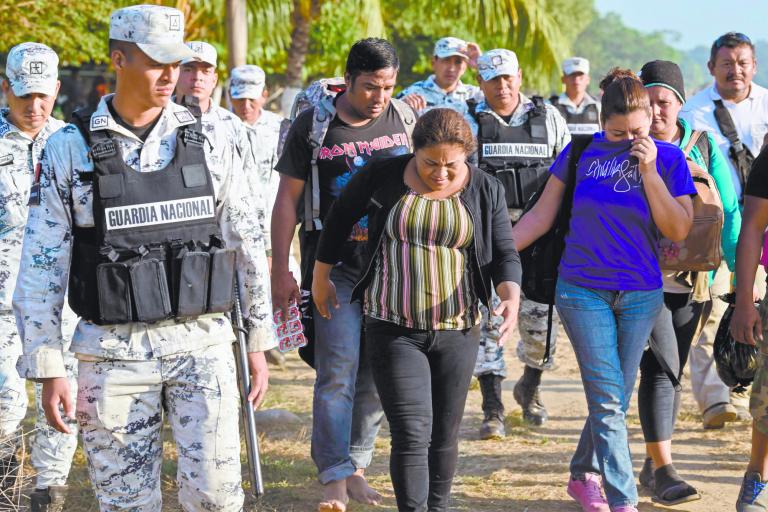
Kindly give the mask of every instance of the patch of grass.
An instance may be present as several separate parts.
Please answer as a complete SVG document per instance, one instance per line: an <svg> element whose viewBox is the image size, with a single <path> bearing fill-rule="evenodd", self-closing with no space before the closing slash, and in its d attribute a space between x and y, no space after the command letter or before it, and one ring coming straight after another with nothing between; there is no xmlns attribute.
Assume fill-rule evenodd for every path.
<svg viewBox="0 0 768 512"><path fill-rule="evenodd" d="M505 416L504 424L508 436L519 436L528 435L532 429L530 427L523 418L521 410L515 410Z"/></svg>

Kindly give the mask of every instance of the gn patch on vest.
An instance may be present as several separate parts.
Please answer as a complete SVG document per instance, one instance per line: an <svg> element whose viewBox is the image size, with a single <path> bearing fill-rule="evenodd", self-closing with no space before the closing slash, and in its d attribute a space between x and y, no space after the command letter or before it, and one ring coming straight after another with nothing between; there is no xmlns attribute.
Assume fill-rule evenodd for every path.
<svg viewBox="0 0 768 512"><path fill-rule="evenodd" d="M0 157L0 166L6 166L12 164L14 161L14 155L11 153Z"/></svg>
<svg viewBox="0 0 768 512"><path fill-rule="evenodd" d="M523 143L489 143L482 145L482 157L505 157L528 158L550 158L547 144Z"/></svg>
<svg viewBox="0 0 768 512"><path fill-rule="evenodd" d="M90 122L90 129L93 130L103 128L107 126L109 121L109 117L105 115L98 116L92 116Z"/></svg>
<svg viewBox="0 0 768 512"><path fill-rule="evenodd" d="M157 225L171 223L184 222L215 217L214 202L213 196L200 197L158 202L108 208L105 209L105 215L106 227L108 231Z"/></svg>

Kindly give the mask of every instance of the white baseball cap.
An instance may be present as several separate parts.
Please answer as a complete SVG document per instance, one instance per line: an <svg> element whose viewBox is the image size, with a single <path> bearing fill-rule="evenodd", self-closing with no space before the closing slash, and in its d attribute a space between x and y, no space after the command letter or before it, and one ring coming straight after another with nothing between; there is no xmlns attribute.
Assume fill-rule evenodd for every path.
<svg viewBox="0 0 768 512"><path fill-rule="evenodd" d="M186 64L190 62L198 61L209 64L215 68L217 65L217 51L211 44L201 41L190 41L185 44L195 53L196 58L187 58L181 61L181 64Z"/></svg>
<svg viewBox="0 0 768 512"><path fill-rule="evenodd" d="M569 75L580 72L580 73L589 74L590 69L590 65L588 60L584 58L580 57L570 57L572 58L565 59L562 64L562 69L565 76Z"/></svg>
<svg viewBox="0 0 768 512"><path fill-rule="evenodd" d="M470 57L466 54L467 42L461 39L453 37L445 37L438 40L435 45L433 55L439 58L444 58L452 56L458 56L467 59Z"/></svg>
<svg viewBox="0 0 768 512"><path fill-rule="evenodd" d="M265 73L259 66L253 65L245 65L236 67L231 70L229 90L231 99L256 99L262 96L265 86Z"/></svg>
<svg viewBox="0 0 768 512"><path fill-rule="evenodd" d="M113 11L111 15L109 35L110 39L134 43L150 58L161 64L169 64L182 61L189 58L194 59L198 57L184 42L184 17L182 12L173 8L155 5L136 5Z"/></svg>
<svg viewBox="0 0 768 512"><path fill-rule="evenodd" d="M494 49L482 54L478 60L478 72L482 79L486 81L491 80L502 75L516 75L519 70L519 63L516 54L512 51L505 49Z"/></svg>
<svg viewBox="0 0 768 512"><path fill-rule="evenodd" d="M49 47L43 44L31 42L26 42L13 47L8 54L6 69L6 75L14 95L19 96L35 93L51 96L55 95L57 91L58 73L58 66L59 60L57 54Z"/></svg>

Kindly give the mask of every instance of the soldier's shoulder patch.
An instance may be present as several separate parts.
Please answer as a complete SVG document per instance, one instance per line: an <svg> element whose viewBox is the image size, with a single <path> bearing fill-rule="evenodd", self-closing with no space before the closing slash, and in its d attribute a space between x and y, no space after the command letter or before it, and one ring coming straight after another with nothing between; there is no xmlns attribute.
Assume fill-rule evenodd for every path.
<svg viewBox="0 0 768 512"><path fill-rule="evenodd" d="M180 110L182 111L174 112L174 116L179 123L185 124L189 123L194 122L194 117L189 111L185 110Z"/></svg>
<svg viewBox="0 0 768 512"><path fill-rule="evenodd" d="M11 153L1 156L0 157L0 166L6 166L12 164L14 160L14 155Z"/></svg>
<svg viewBox="0 0 768 512"><path fill-rule="evenodd" d="M90 129L93 130L99 129L107 127L110 118L106 115L100 115L98 116L92 116L90 123Z"/></svg>

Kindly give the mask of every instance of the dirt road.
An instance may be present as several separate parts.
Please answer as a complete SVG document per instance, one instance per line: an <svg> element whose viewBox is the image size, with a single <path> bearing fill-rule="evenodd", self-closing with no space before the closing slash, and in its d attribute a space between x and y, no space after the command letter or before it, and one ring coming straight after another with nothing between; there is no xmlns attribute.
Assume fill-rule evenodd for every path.
<svg viewBox="0 0 768 512"><path fill-rule="evenodd" d="M511 374L504 384L508 437L501 441L480 441L476 434L482 418L479 389L473 385L462 427L458 475L455 482L451 510L495 512L543 512L580 511L565 492L569 462L585 419L586 407L576 364L567 339L560 339L558 368L544 375L543 398L550 412L550 420L543 428L529 429L522 425L519 409L512 398L512 387L521 373L520 364L510 355L506 356ZM299 421L291 425L263 426L262 448L267 495L258 503L250 503L249 511L312 512L320 492L309 450L311 401L314 373L293 354L286 370L273 370L267 407L286 409L298 415ZM719 431L705 431L701 428L690 393L686 392L674 442L676 463L679 473L702 491L703 500L677 507L672 510L695 512L732 511L749 451L749 425L732 424ZM377 442L377 453L369 473L372 483L386 498L381 506L372 508L350 503L349 512L396 511L388 473L389 434L385 425ZM65 508L67 512L94 512L98 510L89 483L82 450L79 449L70 480L71 491ZM169 459L164 463L161 481L164 498L163 510L180 511L176 501L174 446L166 428L165 454ZM629 419L635 471L639 471L643 460L642 438L635 405ZM671 510L651 503L649 494L641 489L640 511Z"/></svg>
<svg viewBox="0 0 768 512"><path fill-rule="evenodd" d="M510 375L504 385L507 410L508 437L501 441L480 441L476 434L482 418L479 390L473 385L462 427L459 470L454 489L452 510L533 512L580 511L564 490L568 475L568 465L586 416L586 405L576 363L567 339L560 339L557 369L544 375L543 398L552 418L544 427L532 429L522 425L519 408L512 398L512 387L521 373L520 364L511 356L507 356ZM672 510L696 512L720 512L733 509L749 451L749 424L731 424L721 431L702 430L690 392L686 390L674 443L676 466L680 474L699 489L703 496L702 500L679 506ZM285 407L300 414L304 424L284 432L267 433L263 444L268 454L267 477L270 483L269 493L256 510L311 511L319 488L314 482L314 469L308 457L309 418L312 372L293 359L287 371L276 371L273 375L273 406ZM387 470L388 432L384 429L377 444L378 452L370 474L374 483L385 495L384 505L376 508L350 505L350 511L396 511ZM631 445L636 473L640 469L644 456L642 440L635 399L629 418ZM640 511L671 510L652 503L648 492L641 489ZM290 481L289 476L306 476L302 481Z"/></svg>

